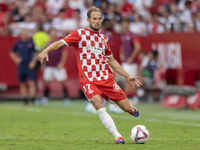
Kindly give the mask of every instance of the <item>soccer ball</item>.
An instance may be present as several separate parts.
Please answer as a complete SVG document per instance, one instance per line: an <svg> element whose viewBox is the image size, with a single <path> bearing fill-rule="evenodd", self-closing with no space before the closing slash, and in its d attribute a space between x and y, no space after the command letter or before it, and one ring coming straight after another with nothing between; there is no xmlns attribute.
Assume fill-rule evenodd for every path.
<svg viewBox="0 0 200 150"><path fill-rule="evenodd" d="M130 137L134 143L140 144L144 144L149 138L150 134L148 130L145 126L141 125L136 125L138 126L133 127L130 134Z"/></svg>

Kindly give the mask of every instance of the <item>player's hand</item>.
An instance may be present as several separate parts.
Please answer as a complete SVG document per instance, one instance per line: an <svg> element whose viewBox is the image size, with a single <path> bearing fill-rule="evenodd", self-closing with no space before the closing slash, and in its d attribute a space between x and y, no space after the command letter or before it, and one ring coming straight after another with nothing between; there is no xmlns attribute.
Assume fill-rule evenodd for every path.
<svg viewBox="0 0 200 150"><path fill-rule="evenodd" d="M20 64L22 62L22 58L20 57L16 57L15 62L16 64Z"/></svg>
<svg viewBox="0 0 200 150"><path fill-rule="evenodd" d="M58 69L62 69L64 67L62 63L59 63L57 66Z"/></svg>
<svg viewBox="0 0 200 150"><path fill-rule="evenodd" d="M38 55L38 59L41 63L42 65L44 61L46 61L44 60L49 61L49 58L47 53L43 51L44 52L42 52Z"/></svg>
<svg viewBox="0 0 200 150"><path fill-rule="evenodd" d="M142 85L140 81L137 79L139 77L129 76L127 79L133 86L137 88L141 86Z"/></svg>
<svg viewBox="0 0 200 150"><path fill-rule="evenodd" d="M132 58L128 58L127 61L128 64L130 64L134 61L133 60Z"/></svg>
<svg viewBox="0 0 200 150"><path fill-rule="evenodd" d="M32 61L31 61L28 66L30 68L28 69L33 69L35 67L36 63L35 63Z"/></svg>

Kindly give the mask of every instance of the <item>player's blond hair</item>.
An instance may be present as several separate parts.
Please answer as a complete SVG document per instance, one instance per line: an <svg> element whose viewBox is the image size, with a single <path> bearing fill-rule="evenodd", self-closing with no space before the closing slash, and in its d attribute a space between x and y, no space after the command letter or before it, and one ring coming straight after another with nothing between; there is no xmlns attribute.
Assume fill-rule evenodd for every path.
<svg viewBox="0 0 200 150"><path fill-rule="evenodd" d="M92 6L87 13L87 16L90 20L91 13L94 11L99 11L103 16L103 13L101 9L97 7L93 6Z"/></svg>

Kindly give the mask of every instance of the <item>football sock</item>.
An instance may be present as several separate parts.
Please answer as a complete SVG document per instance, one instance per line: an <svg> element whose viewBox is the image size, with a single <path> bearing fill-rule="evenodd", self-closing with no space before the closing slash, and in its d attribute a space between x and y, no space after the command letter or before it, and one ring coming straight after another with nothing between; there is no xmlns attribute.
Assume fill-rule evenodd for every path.
<svg viewBox="0 0 200 150"><path fill-rule="evenodd" d="M114 122L110 115L106 112L106 108L105 107L100 109L96 112L99 114L100 121L101 120L104 125L114 137L115 139L120 136L121 137L122 137L120 133L118 132Z"/></svg>
<svg viewBox="0 0 200 150"><path fill-rule="evenodd" d="M28 104L28 98L23 98L23 102L24 104Z"/></svg>
<svg viewBox="0 0 200 150"><path fill-rule="evenodd" d="M68 96L68 91L66 87L64 86L61 88L63 89L64 97L65 98L69 97Z"/></svg>
<svg viewBox="0 0 200 150"><path fill-rule="evenodd" d="M34 103L35 99L36 98L31 98L31 102Z"/></svg>
<svg viewBox="0 0 200 150"><path fill-rule="evenodd" d="M45 88L44 95L45 97L49 97L50 90L49 87L46 86Z"/></svg>

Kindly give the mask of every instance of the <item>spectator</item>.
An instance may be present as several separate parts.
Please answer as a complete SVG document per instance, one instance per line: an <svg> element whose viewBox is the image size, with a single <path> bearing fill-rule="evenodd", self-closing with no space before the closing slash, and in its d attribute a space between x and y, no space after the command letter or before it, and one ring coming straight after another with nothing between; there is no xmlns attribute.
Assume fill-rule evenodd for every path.
<svg viewBox="0 0 200 150"><path fill-rule="evenodd" d="M183 30L183 28L181 22L181 13L178 11L177 6L175 2L171 2L173 3L170 3L169 7L170 11L170 17L175 19L174 22L174 24L171 24L171 32L175 31L179 32Z"/></svg>
<svg viewBox="0 0 200 150"><path fill-rule="evenodd" d="M198 10L196 14L195 27L196 25L196 31L200 32L200 10Z"/></svg>
<svg viewBox="0 0 200 150"><path fill-rule="evenodd" d="M65 18L72 18L74 14L74 9L69 6L69 0L64 0L64 3L61 8L62 9L66 10L65 11Z"/></svg>
<svg viewBox="0 0 200 150"><path fill-rule="evenodd" d="M34 103L36 96L36 89L35 82L36 72L35 67L37 60L37 54L38 54L35 48L33 41L28 39L28 34L27 30L22 30L21 35L21 39L17 42L15 44L11 52L10 51L10 56L14 62L18 65L18 75L20 83L20 92L23 99L23 103L26 104L28 104L28 94L25 82L26 80L27 79L28 79L29 91L31 99L31 102ZM18 55L14 54L17 53L18 53Z"/></svg>
<svg viewBox="0 0 200 150"><path fill-rule="evenodd" d="M68 34L74 30L80 28L84 28L88 27L88 23L86 19L82 18L81 17L80 15L81 13L79 9L76 9L74 13L74 14L73 18L66 18L64 21L64 28L65 34Z"/></svg>
<svg viewBox="0 0 200 150"><path fill-rule="evenodd" d="M122 43L120 51L120 58L122 63L122 67L125 71L131 75L136 76L137 76L137 68L138 70L137 61L137 55L140 50L140 43L136 35L129 30L130 26L130 22L129 19L126 19L122 20L122 26L123 32L121 36L121 41ZM126 94L128 99L131 100L132 100L133 96L134 96L136 91L132 88L132 86L129 82L125 80L124 91Z"/></svg>
<svg viewBox="0 0 200 150"><path fill-rule="evenodd" d="M155 14L159 12L159 8L158 1L156 0L152 0L152 4L150 8L149 6L149 12L153 14Z"/></svg>
<svg viewBox="0 0 200 150"><path fill-rule="evenodd" d="M172 15L170 15L170 10L165 8L166 7L162 7L161 15L162 15L159 20L160 20L161 24L163 24L166 32L173 32L173 31L178 29L176 28L175 27L176 23L177 25L176 18Z"/></svg>
<svg viewBox="0 0 200 150"><path fill-rule="evenodd" d="M113 20L115 21L111 21L115 23L120 23L121 21L121 15L117 10L117 8L115 4L111 4L108 6L108 10L106 16L105 14L105 18L110 19L108 20Z"/></svg>
<svg viewBox="0 0 200 150"><path fill-rule="evenodd" d="M101 4L99 8L103 11L104 16L106 16L106 15L108 12L108 8L109 4L107 0L101 0Z"/></svg>
<svg viewBox="0 0 200 150"><path fill-rule="evenodd" d="M1 24L0 22L0 36L8 36L10 33L9 27L10 21L10 17L9 13L4 13L3 18L1 19L3 19Z"/></svg>
<svg viewBox="0 0 200 150"><path fill-rule="evenodd" d="M58 16L53 19L52 22L52 27L56 29L58 31L57 35L58 33L58 36L65 36L64 29L65 31L64 26L64 22L66 17L65 14L65 10L63 9L62 8L59 12Z"/></svg>
<svg viewBox="0 0 200 150"><path fill-rule="evenodd" d="M147 32L153 34L159 33L163 33L165 31L164 26L160 23L159 18L159 14L157 13L153 14L152 15L152 22L149 23L147 27Z"/></svg>
<svg viewBox="0 0 200 150"><path fill-rule="evenodd" d="M54 16L58 14L60 9L61 9L65 2L65 0L47 0L46 4L47 10L47 14L53 15Z"/></svg>
<svg viewBox="0 0 200 150"><path fill-rule="evenodd" d="M130 25L130 31L136 34L137 35L143 36L145 33L145 26L144 21L143 23L141 17L138 13L134 13L133 17L134 15L134 22L131 22Z"/></svg>
<svg viewBox="0 0 200 150"><path fill-rule="evenodd" d="M59 81L62 86L63 93L64 95L64 99L67 105L68 103L69 105L70 100L68 97L67 88L65 83L67 78L67 75L65 67L64 67L67 56L67 52L62 48L57 49L59 50L53 52L49 54L49 59L51 60L50 62L46 62L45 66L43 66L44 68L43 76L45 87L44 94L41 100L42 104L43 104L47 103L49 96L50 92L50 88L49 85L51 81L55 78L58 82ZM49 45L58 40L57 36L57 32L55 29L51 29L50 32L51 41L47 44Z"/></svg>
<svg viewBox="0 0 200 150"><path fill-rule="evenodd" d="M131 16L134 11L134 9L132 5L132 4L129 3L128 0L124 0L120 2L122 3L119 5L120 12L121 12L123 17L126 18L130 16Z"/></svg>
<svg viewBox="0 0 200 150"><path fill-rule="evenodd" d="M189 32L193 31L192 15L192 2L188 0L185 2L185 8L182 14L182 22L186 25L184 27L184 31Z"/></svg>
<svg viewBox="0 0 200 150"><path fill-rule="evenodd" d="M35 23L32 19L32 16L28 14L25 16L25 17L24 21L20 22L15 22L11 23L10 28L12 32L12 36L16 36L15 37L19 36L20 32L25 29L28 31L28 36L31 37L34 32L34 31L36 27L36 21Z"/></svg>
<svg viewBox="0 0 200 150"><path fill-rule="evenodd" d="M145 16L146 18L146 14L148 13L148 8L151 7L152 3L152 0L134 0L134 8L135 12L136 12L144 18Z"/></svg>

